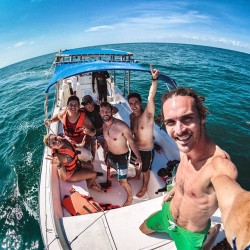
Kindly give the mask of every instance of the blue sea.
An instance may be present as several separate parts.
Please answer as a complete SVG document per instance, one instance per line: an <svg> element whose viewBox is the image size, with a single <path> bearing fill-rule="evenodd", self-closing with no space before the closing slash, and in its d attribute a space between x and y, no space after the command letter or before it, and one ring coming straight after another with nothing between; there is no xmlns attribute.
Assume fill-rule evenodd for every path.
<svg viewBox="0 0 250 250"><path fill-rule="evenodd" d="M43 153L43 136L46 132L43 122L44 118L44 102L45 96L44 89L46 84L51 76L51 67L55 53L23 61L0 69L0 81L1 111L0 115L1 135L0 158L1 156L0 193L0 249L43 249L43 244L40 232L39 221L38 192L41 162ZM179 86L191 87L206 98L206 105L210 111L206 126L208 134L219 146L227 151L238 168L239 174L239 182L243 188L250 190L250 97L250 55L238 52L210 47L178 44L152 43L134 43L130 44L119 44L100 46L98 48L110 48L128 51L134 53L134 57L147 68L151 64L165 74L173 78ZM139 91L145 103L147 96L150 79L138 79L142 82L131 90ZM160 81L156 99L157 113L160 114L160 101L162 93L166 91L166 85ZM53 92L49 96L53 98Z"/></svg>

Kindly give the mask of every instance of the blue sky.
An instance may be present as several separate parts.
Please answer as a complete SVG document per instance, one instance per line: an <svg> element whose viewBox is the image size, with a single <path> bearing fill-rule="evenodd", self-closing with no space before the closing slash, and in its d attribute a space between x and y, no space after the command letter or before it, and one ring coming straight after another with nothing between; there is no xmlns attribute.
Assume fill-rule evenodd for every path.
<svg viewBox="0 0 250 250"><path fill-rule="evenodd" d="M149 0L99 0L0 0L0 67L6 66L13 63L37 56L59 51L61 49L75 48L96 45L137 42L157 42L197 44L230 49L250 53L250 0L198 0L179 1L175 0Z"/></svg>

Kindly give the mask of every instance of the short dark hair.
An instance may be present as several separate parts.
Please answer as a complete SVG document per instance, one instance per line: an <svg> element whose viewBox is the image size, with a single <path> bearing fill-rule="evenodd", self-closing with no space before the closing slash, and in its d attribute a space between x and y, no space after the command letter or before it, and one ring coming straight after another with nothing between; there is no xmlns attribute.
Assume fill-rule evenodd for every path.
<svg viewBox="0 0 250 250"><path fill-rule="evenodd" d="M113 106L108 102L105 101L100 104L100 108L103 107L110 108L112 112Z"/></svg>
<svg viewBox="0 0 250 250"><path fill-rule="evenodd" d="M80 102L78 97L73 95L69 97L67 101L67 105L69 105L69 102L72 101L77 101L80 106Z"/></svg>
<svg viewBox="0 0 250 250"><path fill-rule="evenodd" d="M89 95L85 95L82 99L82 103L81 103L83 106L89 103L92 103L93 102L93 98Z"/></svg>
<svg viewBox="0 0 250 250"><path fill-rule="evenodd" d="M204 97L197 94L194 90L190 88L179 87L169 92L164 93L162 97L162 108L163 106L163 105L166 101L174 96L188 96L193 98L194 100L196 109L200 118L206 118L206 117L209 112L206 106L202 105L205 100L205 98ZM163 112L162 113L163 115Z"/></svg>
<svg viewBox="0 0 250 250"><path fill-rule="evenodd" d="M133 97L137 98L141 103L142 101L140 94L136 93L131 93L127 96L128 102L130 98L135 98Z"/></svg>

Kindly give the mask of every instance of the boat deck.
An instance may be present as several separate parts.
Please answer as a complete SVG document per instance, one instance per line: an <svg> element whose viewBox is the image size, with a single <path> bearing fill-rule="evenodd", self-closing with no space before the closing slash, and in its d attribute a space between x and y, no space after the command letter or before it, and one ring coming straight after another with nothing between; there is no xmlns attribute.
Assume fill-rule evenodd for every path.
<svg viewBox="0 0 250 250"><path fill-rule="evenodd" d="M73 187L81 193L93 197L98 203L103 204L109 204L121 206L125 203L127 195L123 188L121 187L117 178L115 169L111 169L111 176L112 186L110 190L100 192L87 188L86 181L75 182L73 183L60 181L60 186L61 200L66 195L70 195L71 186ZM157 176L151 174L151 181L149 185L148 192L146 192L144 196L140 198L136 197L137 193L141 190L142 184L142 178L138 180L134 179L135 171L134 166L130 164L129 167L129 182L132 188L133 200L132 204L139 203L152 198L161 196L163 195L159 193L157 196L155 193L158 189L164 187L164 182ZM106 182L107 167L106 166L103 159L103 151L100 146L97 152L96 157L94 161L94 170L103 173L103 176L97 177L96 181L98 185L98 183L102 183ZM159 168L166 166L166 159L163 155L156 153L155 159L153 163L152 168L156 173ZM63 211L64 216L71 216L64 208Z"/></svg>
<svg viewBox="0 0 250 250"><path fill-rule="evenodd" d="M142 233L139 228L145 219L153 213L161 209L161 205L163 197L163 193L155 194L158 189L164 187L165 183L156 174L159 169L166 166L168 160L164 152L159 153L155 150L155 157L153 163L148 190L144 196L140 198L135 197L142 187L142 180L129 179L132 189L133 197L133 201L130 206L94 214L77 216L73 217L63 208L63 217L59 220L64 229L64 233L72 249L82 249L82 244L84 244L84 249L117 249L121 250L134 249L176 249L174 242L170 239L168 235L163 233L155 233L149 236ZM98 203L103 204L109 203L113 205L117 205L122 206L126 200L127 195L119 183L115 175L112 179L112 188L106 192L99 192L94 190L88 189L85 181L73 183L66 183L59 180L60 184L61 201L65 195L68 195L72 186L81 193L93 197ZM94 163L95 170L103 173L103 176L97 178L96 182L101 183L106 181L106 166L103 157L103 150L100 146L97 151ZM117 107L124 112L116 113L116 118L128 119L128 115L123 111L124 107L118 103ZM221 222L218 210L212 219L214 225ZM129 176L133 177L135 173L133 165L129 165ZM221 241L224 237L224 232L221 230L216 242ZM112 169L111 174L116 174L116 170Z"/></svg>

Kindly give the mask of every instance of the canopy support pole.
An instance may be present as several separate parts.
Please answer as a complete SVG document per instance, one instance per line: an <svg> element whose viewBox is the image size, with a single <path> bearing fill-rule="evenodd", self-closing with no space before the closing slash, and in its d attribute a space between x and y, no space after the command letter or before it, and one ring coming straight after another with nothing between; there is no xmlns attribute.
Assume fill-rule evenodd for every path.
<svg viewBox="0 0 250 250"><path fill-rule="evenodd" d="M128 96L130 93L130 85L131 73L132 72L128 71Z"/></svg>

